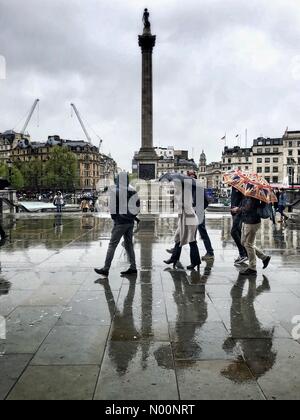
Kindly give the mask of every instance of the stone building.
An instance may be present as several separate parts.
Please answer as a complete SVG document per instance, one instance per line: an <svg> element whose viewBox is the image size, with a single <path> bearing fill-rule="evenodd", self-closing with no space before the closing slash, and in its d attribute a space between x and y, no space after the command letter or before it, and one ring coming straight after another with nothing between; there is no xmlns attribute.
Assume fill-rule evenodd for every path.
<svg viewBox="0 0 300 420"><path fill-rule="evenodd" d="M222 174L223 176L222 167L222 162L213 162L207 165L207 159L204 150L200 156L199 169L198 178L202 184L205 188L212 189L220 191L223 185L223 181Z"/></svg>
<svg viewBox="0 0 300 420"><path fill-rule="evenodd" d="M291 186L294 185L300 185L300 131L289 131L287 130L283 137L283 180Z"/></svg>
<svg viewBox="0 0 300 420"><path fill-rule="evenodd" d="M253 172L260 174L269 182L275 185L284 183L284 167L283 138L266 138L260 137L254 141L252 150L253 158L253 163L252 168Z"/></svg>
<svg viewBox="0 0 300 420"><path fill-rule="evenodd" d="M67 148L75 154L78 160L79 187L83 190L95 190L99 183L101 187L112 183L117 170L117 166L115 161L110 157L100 153L97 147L87 142L83 141L64 140L57 136L49 136L47 142L30 142L26 145L18 143L11 151L11 159L14 161L28 162L34 160L38 160L42 162L47 162L50 158L50 154L53 147L57 146Z"/></svg>
<svg viewBox="0 0 300 420"><path fill-rule="evenodd" d="M28 135L23 135L19 133L14 132L13 130L10 130L3 133L0 133L0 163L6 163L11 157L12 150L19 145L21 147L25 147L29 145L30 141L30 136Z"/></svg>
<svg viewBox="0 0 300 420"><path fill-rule="evenodd" d="M159 178L166 173L174 173L175 171L175 152L174 147L170 147L166 148L159 147L154 149L159 159L157 163L157 177Z"/></svg>
<svg viewBox="0 0 300 420"><path fill-rule="evenodd" d="M186 175L188 171L193 171L198 172L198 167L194 160L189 158L189 152L184 150L176 150L172 147L164 148L159 147L154 149L157 155L157 177L159 178L163 175L167 173L178 173ZM133 159L132 164L132 170L133 174L138 175L138 152L136 152Z"/></svg>
<svg viewBox="0 0 300 420"><path fill-rule="evenodd" d="M230 172L228 171L239 169L243 171L247 171L251 170L252 164L252 148L241 148L238 146L231 148L225 146L222 156L222 169L223 173Z"/></svg>

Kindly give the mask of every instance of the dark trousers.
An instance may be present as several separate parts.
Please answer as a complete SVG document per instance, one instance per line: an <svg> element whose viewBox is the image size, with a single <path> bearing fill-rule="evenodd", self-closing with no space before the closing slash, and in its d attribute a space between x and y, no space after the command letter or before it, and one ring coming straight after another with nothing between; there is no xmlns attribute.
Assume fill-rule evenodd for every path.
<svg viewBox="0 0 300 420"><path fill-rule="evenodd" d="M206 222L205 217L203 223L199 225L198 229L202 240L206 249L208 255L209 254L210 256L214 256L214 250L212 246L211 241L206 228Z"/></svg>
<svg viewBox="0 0 300 420"><path fill-rule="evenodd" d="M1 224L0 225L0 238L2 239L6 237L6 234Z"/></svg>
<svg viewBox="0 0 300 420"><path fill-rule="evenodd" d="M109 271L117 248L122 238L124 237L124 241L125 249L129 258L130 262L130 269L136 269L136 260L133 243L133 236L134 224L116 224L113 229L111 238L106 258L105 265L105 269Z"/></svg>
<svg viewBox="0 0 300 420"><path fill-rule="evenodd" d="M197 266L201 264L201 259L197 243L196 241L189 244L190 246L190 257L191 263L193 266ZM176 243L175 247L173 251L172 257L172 261L176 262L180 260L182 250L182 246L181 248L180 243Z"/></svg>
<svg viewBox="0 0 300 420"><path fill-rule="evenodd" d="M238 248L240 256L241 258L247 257L247 252L245 248L242 244L241 238L242 236L242 224L243 226L242 218L242 214L238 214L233 216L233 224L232 226L231 235L235 242Z"/></svg>

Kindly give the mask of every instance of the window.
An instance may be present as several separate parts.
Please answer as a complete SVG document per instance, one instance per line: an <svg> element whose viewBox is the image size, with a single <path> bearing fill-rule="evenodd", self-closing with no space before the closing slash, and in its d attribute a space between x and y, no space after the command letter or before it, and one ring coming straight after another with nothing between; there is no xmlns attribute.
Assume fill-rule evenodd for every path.
<svg viewBox="0 0 300 420"><path fill-rule="evenodd" d="M270 163L271 161L271 159L269 158L265 158L265 163Z"/></svg>
<svg viewBox="0 0 300 420"><path fill-rule="evenodd" d="M257 173L262 173L262 167L258 167L257 169Z"/></svg>
<svg viewBox="0 0 300 420"><path fill-rule="evenodd" d="M293 147L293 142L291 141L289 141L289 147Z"/></svg>
<svg viewBox="0 0 300 420"><path fill-rule="evenodd" d="M258 148L257 151L258 154L262 154L263 153L263 149L262 148Z"/></svg>
<svg viewBox="0 0 300 420"><path fill-rule="evenodd" d="M270 173L271 171L270 172L270 167L266 167L265 169L265 173Z"/></svg>
<svg viewBox="0 0 300 420"><path fill-rule="evenodd" d="M288 156L293 156L293 150L289 150L288 152Z"/></svg>
<svg viewBox="0 0 300 420"><path fill-rule="evenodd" d="M273 163L279 163L279 159L277 158L273 158Z"/></svg>
<svg viewBox="0 0 300 420"><path fill-rule="evenodd" d="M271 149L270 148L266 148L265 151L266 154L270 154L271 153Z"/></svg>
<svg viewBox="0 0 300 420"><path fill-rule="evenodd" d="M270 177L265 177L265 179L269 184L271 179L270 178Z"/></svg>
<svg viewBox="0 0 300 420"><path fill-rule="evenodd" d="M257 163L263 163L263 159L261 158L257 158Z"/></svg>
<svg viewBox="0 0 300 420"><path fill-rule="evenodd" d="M273 153L279 153L279 148L273 148Z"/></svg>
<svg viewBox="0 0 300 420"><path fill-rule="evenodd" d="M273 170L274 173L278 173L279 172L279 168L278 167L274 167Z"/></svg>
<svg viewBox="0 0 300 420"><path fill-rule="evenodd" d="M274 184L278 184L279 182L279 178L277 177L273 177L273 182Z"/></svg>

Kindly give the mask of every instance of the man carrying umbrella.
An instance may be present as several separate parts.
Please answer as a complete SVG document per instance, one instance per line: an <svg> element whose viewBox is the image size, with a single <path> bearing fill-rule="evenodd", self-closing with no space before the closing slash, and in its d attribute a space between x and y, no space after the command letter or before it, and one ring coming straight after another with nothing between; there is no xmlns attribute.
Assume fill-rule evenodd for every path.
<svg viewBox="0 0 300 420"><path fill-rule="evenodd" d="M271 257L264 254L264 252L255 246L256 238L258 232L261 228L261 217L259 213L259 208L261 207L261 203L258 200L251 197L245 197L240 208L234 208L232 211L233 213L242 215L243 226L242 231L242 244L245 248L249 259L249 265L247 269L241 272L241 275L249 276L250 275L257 275L257 257L262 260L263 264L263 268L266 269L271 261Z"/></svg>
<svg viewBox="0 0 300 420"><path fill-rule="evenodd" d="M266 269L271 261L271 257L264 254L264 252L255 246L256 236L261 227L261 223L263 210L267 206L277 201L277 199L270 185L263 178L256 174L245 174L240 171L237 171L224 175L224 182L234 187L239 191L243 193L244 198L240 207L234 207L232 210L232 214L241 215L243 224L242 233L242 244L245 248L249 259L249 265L247 269L240 274L245 275L257 275L257 257L262 260L264 269Z"/></svg>

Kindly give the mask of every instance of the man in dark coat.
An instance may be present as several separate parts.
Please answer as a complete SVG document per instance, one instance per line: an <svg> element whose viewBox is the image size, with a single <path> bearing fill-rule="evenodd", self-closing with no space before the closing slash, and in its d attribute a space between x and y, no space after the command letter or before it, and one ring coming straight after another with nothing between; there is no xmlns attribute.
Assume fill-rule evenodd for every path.
<svg viewBox="0 0 300 420"><path fill-rule="evenodd" d="M233 220L232 226L231 235L237 246L239 253L239 257L235 260L235 264L238 265L244 264L248 259L247 253L245 248L242 244L241 240L242 232L242 224L243 226L242 217L242 213L236 213L232 212L232 222ZM233 186L232 190L231 201L231 209L238 208L240 207L245 196L235 188Z"/></svg>
<svg viewBox="0 0 300 420"><path fill-rule="evenodd" d="M134 224L140 209L140 201L137 193L129 184L129 179L127 173L121 173L116 180L116 186L112 189L110 199L110 206L111 216L114 223L110 243L108 249L104 268L94 270L98 274L107 277L109 273L116 249L123 237L125 248L130 261L130 269L120 274L123 275L133 275L137 273L135 253L133 243L133 238Z"/></svg>

